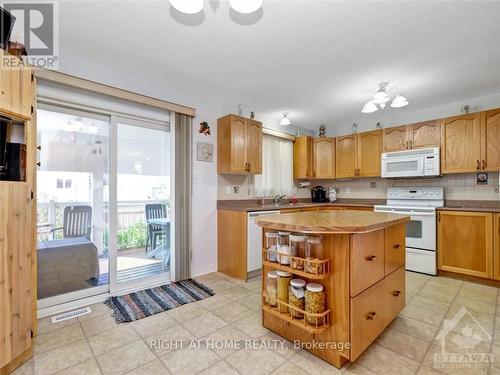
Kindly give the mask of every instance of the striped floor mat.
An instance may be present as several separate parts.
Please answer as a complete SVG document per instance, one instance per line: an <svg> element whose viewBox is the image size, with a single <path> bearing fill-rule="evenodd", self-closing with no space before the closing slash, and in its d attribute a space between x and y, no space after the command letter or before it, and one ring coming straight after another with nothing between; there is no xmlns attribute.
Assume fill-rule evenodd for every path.
<svg viewBox="0 0 500 375"><path fill-rule="evenodd" d="M135 321L182 305L201 300L214 295L215 293L205 285L192 279L182 281L173 283L120 296L108 298L105 302L106 305L113 309L115 319L118 323Z"/></svg>

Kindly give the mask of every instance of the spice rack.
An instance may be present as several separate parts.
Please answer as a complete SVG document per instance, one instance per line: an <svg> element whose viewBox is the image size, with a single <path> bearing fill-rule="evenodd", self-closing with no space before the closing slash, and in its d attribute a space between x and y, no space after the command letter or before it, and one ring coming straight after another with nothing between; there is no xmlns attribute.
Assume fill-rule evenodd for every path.
<svg viewBox="0 0 500 375"><path fill-rule="evenodd" d="M331 272L331 264L330 259L307 259L289 255L278 252L277 253L264 248L263 251L263 265L279 270L286 271L302 277L316 280L320 280L328 278ZM285 265L278 262L267 261L272 255L277 255L278 260L282 257L289 258L290 265ZM298 267L293 265L302 266L302 269L296 268ZM306 270L310 270L312 272L307 272Z"/></svg>
<svg viewBox="0 0 500 375"><path fill-rule="evenodd" d="M288 303L277 300L277 307L271 307L266 301L266 292L264 292L262 302L263 310L272 314L287 322L305 330L311 333L321 333L330 327L331 311L327 310L320 314L314 314L298 308ZM280 312L280 308L284 307L288 309L287 313ZM308 319L316 321L316 324L312 325L306 321ZM293 317L298 314L303 316L303 318Z"/></svg>

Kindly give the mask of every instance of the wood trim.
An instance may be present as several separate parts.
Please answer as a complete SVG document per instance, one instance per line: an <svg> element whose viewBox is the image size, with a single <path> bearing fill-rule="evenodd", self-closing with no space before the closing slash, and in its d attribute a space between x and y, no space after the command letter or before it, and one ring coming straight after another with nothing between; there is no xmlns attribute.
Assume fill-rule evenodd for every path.
<svg viewBox="0 0 500 375"><path fill-rule="evenodd" d="M21 354L9 363L0 369L0 375L7 375L13 372L18 368L24 363L30 359L33 355L33 347L30 347L30 348Z"/></svg>
<svg viewBox="0 0 500 375"><path fill-rule="evenodd" d="M269 135L285 139L293 141L295 141L296 137L292 135L276 130L269 128L263 127L262 130L263 134L268 135Z"/></svg>
<svg viewBox="0 0 500 375"><path fill-rule="evenodd" d="M80 78L59 72L42 69L38 69L34 71L37 78L61 84L63 84L97 93L106 95L125 100L132 101L142 104L194 117L196 116L196 111L194 108L162 100L148 96L117 88L111 86Z"/></svg>
<svg viewBox="0 0 500 375"><path fill-rule="evenodd" d="M438 270L438 276L448 277L451 278L460 280L473 282L485 285L495 286L496 287L500 287L500 281L476 276L463 274L462 272L458 273L442 270Z"/></svg>

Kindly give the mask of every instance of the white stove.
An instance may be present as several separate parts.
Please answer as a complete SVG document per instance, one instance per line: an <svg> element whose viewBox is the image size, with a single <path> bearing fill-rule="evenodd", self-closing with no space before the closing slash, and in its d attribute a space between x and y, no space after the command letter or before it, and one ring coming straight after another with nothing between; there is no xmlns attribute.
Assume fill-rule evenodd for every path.
<svg viewBox="0 0 500 375"><path fill-rule="evenodd" d="M406 248L406 269L412 271L433 275L437 275L436 252L436 209L444 206L444 188L440 187L419 187L415 188L395 187L390 187L387 192L387 205L375 205L375 212L385 212L410 216L411 220L407 225Z"/></svg>

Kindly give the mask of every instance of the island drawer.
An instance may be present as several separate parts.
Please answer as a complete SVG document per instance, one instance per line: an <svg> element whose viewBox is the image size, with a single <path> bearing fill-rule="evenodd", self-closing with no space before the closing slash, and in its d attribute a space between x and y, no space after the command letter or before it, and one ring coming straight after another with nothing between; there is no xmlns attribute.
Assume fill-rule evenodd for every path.
<svg viewBox="0 0 500 375"><path fill-rule="evenodd" d="M372 232L360 234L351 235L351 256L350 267L351 271L350 286L350 296L353 297L359 294L377 282L384 278L384 231L381 230Z"/></svg>
<svg viewBox="0 0 500 375"><path fill-rule="evenodd" d="M351 299L350 307L351 321L350 329L351 345L350 360L353 361L366 349L399 313L405 304L405 295L404 291L405 283L405 272L403 266L396 271L359 295Z"/></svg>
<svg viewBox="0 0 500 375"><path fill-rule="evenodd" d="M385 229L385 277L405 264L406 243L406 224L398 224Z"/></svg>

